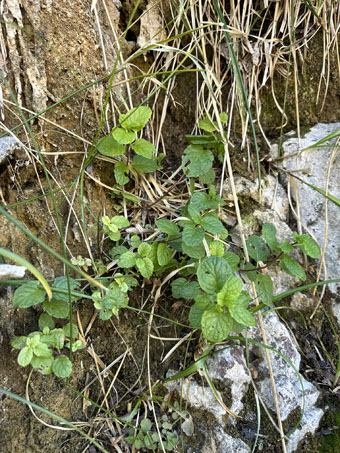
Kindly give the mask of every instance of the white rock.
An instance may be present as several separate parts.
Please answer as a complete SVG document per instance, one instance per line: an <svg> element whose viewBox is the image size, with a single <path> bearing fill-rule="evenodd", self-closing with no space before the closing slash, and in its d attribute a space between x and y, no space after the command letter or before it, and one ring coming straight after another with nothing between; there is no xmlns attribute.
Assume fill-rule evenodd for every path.
<svg viewBox="0 0 340 453"><path fill-rule="evenodd" d="M10 265L4 264L0 264L0 280L4 280L15 279L23 278L25 274L26 268L23 266Z"/></svg>
<svg viewBox="0 0 340 453"><path fill-rule="evenodd" d="M210 438L203 447L201 453L247 453L251 451L249 447L239 438L235 438L224 432L221 427L217 426L211 434Z"/></svg>
<svg viewBox="0 0 340 453"><path fill-rule="evenodd" d="M277 353L270 351L271 362L275 381L281 416L282 420L286 420L289 415L298 408L302 409L304 406L304 414L299 428L293 434L287 445L287 451L292 452L296 449L299 442L304 438L307 433L313 434L318 427L323 411L315 406L320 392L309 382L305 380L303 376L298 377L297 373L299 369L301 358L294 341L288 330L280 321L276 313L272 312L263 317L268 345L272 347L279 352L291 362L295 369L282 357ZM260 361L258 365L259 376L264 378L257 383L259 394L268 408L275 412L275 409L271 384L265 354L265 350L263 347L251 345L250 349L260 357ZM248 330L248 337L262 343L262 336L258 327L253 327ZM301 382L303 386L302 390Z"/></svg>
<svg viewBox="0 0 340 453"><path fill-rule="evenodd" d="M289 201L285 190L275 177L268 175L263 178L261 183L262 193L262 197L260 200L260 196L258 184L258 179L251 181L243 177L237 176L234 179L236 192L240 200L250 198L263 207L268 208L275 212L282 221L287 221L289 212ZM224 200L232 202L233 199L230 187L229 180L227 179L222 190L224 191L223 196Z"/></svg>
<svg viewBox="0 0 340 453"><path fill-rule="evenodd" d="M194 380L184 379L181 383L178 381L171 381L165 384L165 385L169 392L173 391L175 389L182 392L182 397L193 407L197 409L201 409L206 410L213 414L218 421L222 422L222 417L227 413L217 401L210 387L203 387L198 385ZM217 392L220 399L223 400L219 392Z"/></svg>
<svg viewBox="0 0 340 453"><path fill-rule="evenodd" d="M317 142L340 128L340 123L332 123L330 124L317 124L299 142L298 138L291 138L283 143L284 155L297 154L283 160L283 166L286 170L291 171L308 183L326 191L327 172L336 139L322 144L330 146L316 149L311 149L302 152L298 152L313 145ZM325 197L310 187L295 179L298 195L302 223L306 225L322 247L326 230L325 215ZM325 259L329 279L340 277L340 236L339 232L340 208L328 200L328 235ZM335 158L330 168L329 193L340 199L340 152ZM336 293L340 285L334 284L328 286L332 292ZM296 199L295 191L292 189L292 196ZM295 170L304 170L298 172Z"/></svg>
<svg viewBox="0 0 340 453"><path fill-rule="evenodd" d="M20 147L18 144L17 140L13 137L2 137L4 138L0 138L0 164L4 163L7 157L11 155L12 154L14 150Z"/></svg>
<svg viewBox="0 0 340 453"><path fill-rule="evenodd" d="M247 392L251 379L250 373L247 367L244 355L244 348L240 347L227 348L223 347L216 353L210 357L206 361L208 372L211 378L217 379L222 382L223 382L225 387L230 387L232 396L232 405L230 409L234 414L238 415L243 408L242 398Z"/></svg>

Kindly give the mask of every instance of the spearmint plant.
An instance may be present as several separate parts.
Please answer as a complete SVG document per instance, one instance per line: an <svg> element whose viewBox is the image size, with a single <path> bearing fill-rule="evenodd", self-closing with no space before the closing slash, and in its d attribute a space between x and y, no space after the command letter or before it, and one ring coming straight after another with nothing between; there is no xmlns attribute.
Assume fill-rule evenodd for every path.
<svg viewBox="0 0 340 453"><path fill-rule="evenodd" d="M53 298L50 300L45 300L45 291L39 287L38 282L33 281L24 284L15 291L13 302L14 307L25 308L41 304L44 311L39 318L39 325L40 331L33 332L26 336L15 337L11 343L12 347L20 350L18 357L18 364L24 367L30 364L34 368L44 374L49 374L54 373L56 376L64 378L70 376L72 369L72 364L68 357L60 353L65 346L74 352L84 347L80 340L75 340L78 334L78 330L76 325L72 324L72 339L71 336L71 328L69 323L61 328L55 328L55 323L52 317L64 319L68 317L69 311L67 288L67 282L65 277L56 278L52 287ZM74 280L70 278L70 284L72 289L76 288L79 284ZM72 300L77 300L74 296Z"/></svg>
<svg viewBox="0 0 340 453"><path fill-rule="evenodd" d="M205 338L213 343L226 340L232 332L240 333L243 329L256 324L250 307L253 301L244 284L251 281L255 284L258 300L265 305L271 305L273 300L273 283L270 277L264 270L270 261L278 263L283 271L305 282L306 276L304 269L291 255L295 248L314 259L320 257L320 248L309 235L293 233L293 237L281 242L277 240L275 227L267 222L262 227L262 236L251 235L246 241L250 262L246 262L243 256L228 250L226 240L229 235L217 213L226 204L217 193L213 182L215 178L213 167L214 159L223 157L223 144L216 123L206 116L198 123L204 134L200 136L187 136L190 145L185 149L181 167L189 179L191 194L177 221L162 218L156 219L154 228L157 233L152 240L144 240L138 235L128 233L125 229L130 226L130 220L118 214L112 217L104 216L100 219L105 242L111 241L111 277L104 280L105 289L92 291L93 304L102 321L119 315L119 310L128 306L130 293L142 280L160 276L180 268L179 276L170 283L174 299L194 300L189 312L189 322L193 328L201 329ZM39 319L40 331L14 338L12 346L19 350L18 363L23 366L30 365L44 374L53 373L61 378L71 375L72 363L61 351L65 346L75 351L82 348L82 343L76 339L78 332L76 326L55 327L53 318L66 319L70 313L67 278L59 277L54 280L51 300L46 300L45 291L36 280L24 284L15 291L13 303L16 308L26 308L40 304L43 312ZM123 186L129 182L128 174L135 172L147 173L159 168L160 158L155 157L154 145L137 136L150 119L151 111L148 107L141 106L119 116L119 125L97 143L97 149L101 154L121 159L115 162L114 174L117 185ZM155 449L159 439L144 426L144 433L133 438L132 443ZM78 281L71 278L69 282L73 303L81 297ZM80 266L90 266L90 261L77 256L72 262ZM168 431L163 441L170 446L177 442ZM195 191L197 179L207 188ZM221 122L227 122L227 114L220 114ZM100 264L104 274L108 272L104 262Z"/></svg>
<svg viewBox="0 0 340 453"><path fill-rule="evenodd" d="M137 138L137 133L143 129L149 120L152 114L152 110L144 105L130 110L125 114L119 114L119 125L112 130L110 134L100 139L97 144L97 148L100 154L110 157L120 157L120 160L114 164L114 174L117 185L122 187L128 183L129 179L128 175L132 171L143 173L148 173L153 172L160 168L160 163L164 155L156 156L156 149L152 143L142 138ZM134 154L133 158L129 161L125 155L129 148Z"/></svg>

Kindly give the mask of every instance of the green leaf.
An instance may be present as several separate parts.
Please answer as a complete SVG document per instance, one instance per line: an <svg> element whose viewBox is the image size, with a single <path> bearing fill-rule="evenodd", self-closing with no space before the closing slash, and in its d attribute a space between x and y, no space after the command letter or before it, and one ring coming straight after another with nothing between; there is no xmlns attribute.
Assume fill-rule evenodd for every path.
<svg viewBox="0 0 340 453"><path fill-rule="evenodd" d="M287 255L285 254L281 256L280 262L280 266L284 271L293 276L298 278L303 281L307 280L306 279L306 275L304 270L300 264L296 261Z"/></svg>
<svg viewBox="0 0 340 453"><path fill-rule="evenodd" d="M186 244L183 241L182 246L182 252L192 258L199 259L205 257L205 256L206 255L204 246L201 242L201 244L197 246L190 246Z"/></svg>
<svg viewBox="0 0 340 453"><path fill-rule="evenodd" d="M189 246L194 247L199 245L202 244L205 235L203 229L199 227L197 229L193 224L189 224L184 227L182 235L182 238L185 244Z"/></svg>
<svg viewBox="0 0 340 453"><path fill-rule="evenodd" d="M66 276L63 276L55 278L54 283L52 287L53 299L55 300L59 300L68 302L69 300L69 295L67 294L62 293L58 293L53 289L58 289L66 291L68 291L68 287L67 278ZM73 278L69 278L70 290L72 291L79 287L79 283L74 279ZM73 296L70 298L74 301L79 299L79 297Z"/></svg>
<svg viewBox="0 0 340 453"><path fill-rule="evenodd" d="M138 269L143 277L148 279L149 278L152 276L154 268L152 261L148 258L139 258L136 260L136 264Z"/></svg>
<svg viewBox="0 0 340 453"><path fill-rule="evenodd" d="M132 162L132 166L137 172L144 173L148 173L156 171L159 168L156 160L152 159L148 159L142 156L138 155L135 155Z"/></svg>
<svg viewBox="0 0 340 453"><path fill-rule="evenodd" d="M129 252L128 251L127 247L123 246L114 246L110 251L110 255L113 259L117 259L118 258L123 254L127 252Z"/></svg>
<svg viewBox="0 0 340 453"><path fill-rule="evenodd" d="M189 282L184 278L178 278L171 283L173 297L179 299L179 298L183 298L187 300L193 299L198 295L200 295L200 291L199 287L198 282L194 281Z"/></svg>
<svg viewBox="0 0 340 453"><path fill-rule="evenodd" d="M234 253L230 252L226 252L224 255L224 257L230 266L233 272L235 272L239 270L240 257Z"/></svg>
<svg viewBox="0 0 340 453"><path fill-rule="evenodd" d="M211 308L212 303L214 306L215 304L215 295L201 294L199 294L194 297L195 302L199 305L197 306L199 306L205 310Z"/></svg>
<svg viewBox="0 0 340 453"><path fill-rule="evenodd" d="M46 313L42 313L39 318L38 324L41 331L46 327L48 327L49 330L52 330L54 328L55 324L51 316Z"/></svg>
<svg viewBox="0 0 340 453"><path fill-rule="evenodd" d="M184 155L182 159L182 165L185 169L186 164L187 164L187 175L190 177L198 177L207 173L212 167L214 157L211 151L206 149L199 145L189 145L184 151ZM189 164L186 163L190 160Z"/></svg>
<svg viewBox="0 0 340 453"><path fill-rule="evenodd" d="M221 141L217 140L216 139L213 135L209 134L210 135L185 135L185 136L187 140L190 145L202 145L210 148L214 148L215 149L219 147L221 143Z"/></svg>
<svg viewBox="0 0 340 453"><path fill-rule="evenodd" d="M63 330L65 337L70 338L71 334L70 329L70 323L67 323L64 327L63 325ZM76 338L77 337L79 333L78 328L75 324L72 323L72 338Z"/></svg>
<svg viewBox="0 0 340 453"><path fill-rule="evenodd" d="M79 350L84 349L84 345L83 344L80 340L77 340L71 344L70 342L67 342L66 347L68 347L70 350L72 347L72 352L75 352Z"/></svg>
<svg viewBox="0 0 340 453"><path fill-rule="evenodd" d="M224 112L221 112L219 115L220 119L222 123L226 123L228 120L228 114Z"/></svg>
<svg viewBox="0 0 340 453"><path fill-rule="evenodd" d="M48 300L43 302L43 308L48 314L57 318L67 318L69 314L69 305L67 301L59 299L56 299L52 298L49 302Z"/></svg>
<svg viewBox="0 0 340 453"><path fill-rule="evenodd" d="M203 314L206 310L206 309L201 307L199 304L195 303L190 309L189 314L189 321L191 326L195 329L201 329L201 322Z"/></svg>
<svg viewBox="0 0 340 453"><path fill-rule="evenodd" d="M173 222L172 222L167 219L159 219L155 221L157 228L162 232L168 235L169 236L176 236L178 235L180 230L179 229L177 225Z"/></svg>
<svg viewBox="0 0 340 453"><path fill-rule="evenodd" d="M205 116L204 119L199 120L198 123L199 128L207 132L212 132L216 131L216 127L213 123L209 118L208 116Z"/></svg>
<svg viewBox="0 0 340 453"><path fill-rule="evenodd" d="M141 429L145 430L146 431L150 431L152 427L152 423L150 419L146 418L144 418L143 420L142 418L140 425Z"/></svg>
<svg viewBox="0 0 340 453"><path fill-rule="evenodd" d="M63 378L69 377L71 375L72 369L72 364L70 360L64 355L59 355L54 361L52 365L52 370L54 374L58 377Z"/></svg>
<svg viewBox="0 0 340 453"><path fill-rule="evenodd" d="M117 142L111 135L108 135L99 140L97 144L97 148L99 152L103 155L111 157L117 156L121 155L125 153L125 146Z"/></svg>
<svg viewBox="0 0 340 453"><path fill-rule="evenodd" d="M244 271L242 274L243 278L245 278L248 282L248 280L254 282L256 282L255 281L257 277L256 267L252 264L249 262L248 262L241 268L241 272Z"/></svg>
<svg viewBox="0 0 340 453"><path fill-rule="evenodd" d="M39 343L38 345L33 348L33 351L36 356L41 357L49 357L52 355L52 351L48 348L47 344L43 343Z"/></svg>
<svg viewBox="0 0 340 453"><path fill-rule="evenodd" d="M225 252L225 249L224 244L218 241L212 241L209 246L210 254L214 256L216 255L219 256L223 256Z"/></svg>
<svg viewBox="0 0 340 453"><path fill-rule="evenodd" d="M115 164L114 169L114 174L116 181L119 186L123 186L129 182L129 178L125 174L129 173L129 169L127 165L124 162L120 161Z"/></svg>
<svg viewBox="0 0 340 453"><path fill-rule="evenodd" d="M206 231L212 234L217 235L221 234L224 228L222 223L215 214L206 214L201 220L201 225L204 229Z"/></svg>
<svg viewBox="0 0 340 453"><path fill-rule="evenodd" d="M294 248L292 244L291 245L287 239L283 242L278 244L279 249L283 252L285 253L289 253L293 251Z"/></svg>
<svg viewBox="0 0 340 453"><path fill-rule="evenodd" d="M247 239L246 243L249 255L249 256L257 262L261 261L265 262L269 256L270 253L268 248L264 241L260 237L256 236L251 236Z"/></svg>
<svg viewBox="0 0 340 453"><path fill-rule="evenodd" d="M129 220L127 219L123 216L115 216L111 219L111 223L113 223L120 229L128 227L130 224Z"/></svg>
<svg viewBox="0 0 340 453"><path fill-rule="evenodd" d="M320 254L321 253L320 248L314 239L313 239L307 234L298 235L298 234L294 232L293 235L294 238L297 243L297 245L303 253L313 258L319 258Z"/></svg>
<svg viewBox="0 0 340 453"><path fill-rule="evenodd" d="M258 296L262 301L265 305L269 305L272 303L273 297L273 283L269 275L261 274L257 274L256 288Z"/></svg>
<svg viewBox="0 0 340 453"><path fill-rule="evenodd" d="M31 361L31 366L36 369L38 369L44 374L50 374L51 368L51 366L54 360L52 356L44 357L33 356L32 360Z"/></svg>
<svg viewBox="0 0 340 453"><path fill-rule="evenodd" d="M170 261L172 256L172 252L170 248L164 243L159 243L157 250L157 259L160 266L166 266Z"/></svg>
<svg viewBox="0 0 340 453"><path fill-rule="evenodd" d="M11 346L16 349L21 349L23 345L24 346L26 345L27 337L23 336L17 336L13 338L11 342Z"/></svg>
<svg viewBox="0 0 340 453"><path fill-rule="evenodd" d="M43 302L45 298L45 291L40 285L39 281L31 281L24 284L17 288L14 294L13 301L13 306L16 308L27 308L38 304Z"/></svg>
<svg viewBox="0 0 340 453"><path fill-rule="evenodd" d="M142 242L138 247L138 253L141 257L145 257L150 253L151 249L151 245L145 242Z"/></svg>
<svg viewBox="0 0 340 453"><path fill-rule="evenodd" d="M274 225L268 223L264 223L262 226L262 234L269 247L273 250L278 252L280 251L279 244L276 237L276 229Z"/></svg>
<svg viewBox="0 0 340 453"><path fill-rule="evenodd" d="M256 322L254 318L250 312L239 304L238 306L236 302L232 307L229 307L229 310L230 314L235 321L240 324L248 327L257 325L256 324Z"/></svg>
<svg viewBox="0 0 340 453"><path fill-rule="evenodd" d="M121 192L121 194L123 197L124 198L130 201L131 201L136 204L139 205L141 204L141 199L138 198L127 192Z"/></svg>
<svg viewBox="0 0 340 453"><path fill-rule="evenodd" d="M130 132L125 130L121 128L116 128L112 133L112 134L114 138L118 143L123 145L132 143L136 138L136 134L134 132Z"/></svg>
<svg viewBox="0 0 340 453"><path fill-rule="evenodd" d="M146 124L149 120L152 114L152 110L148 107L144 106L140 106L130 110L125 114L119 115L119 121L121 126L125 129L129 130L140 131Z"/></svg>
<svg viewBox="0 0 340 453"><path fill-rule="evenodd" d="M18 361L19 365L24 367L28 365L31 361L33 357L33 351L31 347L27 347L26 345L20 352L18 356Z"/></svg>
<svg viewBox="0 0 340 453"><path fill-rule="evenodd" d="M144 139L137 139L133 145L131 147L135 152L135 153L144 157L148 159L152 159L154 153L156 153L156 149L153 144Z"/></svg>
<svg viewBox="0 0 340 453"><path fill-rule="evenodd" d="M226 260L222 257L218 256L213 256L206 258L200 263L198 267L197 274L199 284L203 291L209 294L214 294L219 292L222 288L227 278L232 275L232 271L230 266Z"/></svg>
<svg viewBox="0 0 340 453"><path fill-rule="evenodd" d="M212 167L208 172L204 174L199 176L199 180L201 184L212 184L215 180L216 174L215 176L215 171Z"/></svg>
<svg viewBox="0 0 340 453"><path fill-rule="evenodd" d="M242 290L242 281L234 275L230 275L227 279L223 286L221 290L217 295L217 303L222 307L227 305L238 298Z"/></svg>
<svg viewBox="0 0 340 453"><path fill-rule="evenodd" d="M233 327L233 323L232 319L229 314L217 311L215 308L213 308L204 312L201 321L202 331L204 335L209 341L214 342L220 342L226 339L230 333Z"/></svg>
<svg viewBox="0 0 340 453"><path fill-rule="evenodd" d="M137 235L135 234L131 236L130 240L130 244L132 248L138 248L138 246L139 246L141 242L141 238Z"/></svg>
<svg viewBox="0 0 340 453"><path fill-rule="evenodd" d="M119 264L118 262L119 267L124 268L129 268L133 267L136 263L136 258L134 253L132 252L125 252L127 253L123 253L120 257Z"/></svg>
<svg viewBox="0 0 340 453"><path fill-rule="evenodd" d="M44 335L41 339L41 341L49 345L53 345L55 347L60 350L64 347L65 335L63 329L59 328L56 328L47 336Z"/></svg>

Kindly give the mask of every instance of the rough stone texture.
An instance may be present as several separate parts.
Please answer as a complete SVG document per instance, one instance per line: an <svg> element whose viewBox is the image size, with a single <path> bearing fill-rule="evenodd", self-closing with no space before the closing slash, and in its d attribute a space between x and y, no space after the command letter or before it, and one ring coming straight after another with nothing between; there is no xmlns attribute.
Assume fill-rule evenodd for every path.
<svg viewBox="0 0 340 453"><path fill-rule="evenodd" d="M250 373L247 367L244 355L244 349L241 347L228 348L222 347L220 351L207 359L207 366L210 377L218 380L224 383L225 387L231 387L232 403L230 409L234 414L238 415L243 408L242 397L246 392L251 381Z"/></svg>
<svg viewBox="0 0 340 453"><path fill-rule="evenodd" d="M249 180L244 177L240 176L234 178L236 192L242 203L245 199L250 199L275 212L278 216L280 220L284 221L288 220L289 208L289 201L284 187L279 183L277 179L270 175L263 178L261 186L262 188L262 199L260 200L258 185L258 180L252 181ZM227 179L224 185L224 191L223 198L227 201L233 201L229 180Z"/></svg>
<svg viewBox="0 0 340 453"><path fill-rule="evenodd" d="M270 353L280 408L281 417L284 422L293 412L304 409L304 414L299 427L287 441L287 449L288 453L294 452L300 442L307 433L315 434L324 411L315 406L320 393L315 387L303 377L296 375L299 369L301 358L294 341L288 330L280 321L275 311L264 316L264 323L268 344L289 360L291 365L277 353L272 351ZM224 388L230 388L232 397L232 404L230 408L234 413L239 414L243 408L242 400L248 391L251 380L251 376L246 364L243 347L228 348L224 346L216 353L206 360L209 375L222 383ZM186 379L182 382L182 396L192 407L207 411L214 415L218 424L213 436L214 444L209 440L205 452L233 451L248 452L248 447L242 440L233 438L226 434L224 428L224 416L226 412L216 401L210 389L199 386L195 381ZM249 348L255 358L250 365L254 370L254 377L256 386L261 399L274 414L275 409L272 391L264 348L250 343ZM257 326L248 330L248 338L255 340L260 344L263 342L260 330ZM172 382L166 385L169 391L181 388L179 382ZM219 445L227 445L228 449L219 450ZM228 418L228 423L233 423L234 419ZM217 430L221 434L220 438Z"/></svg>
<svg viewBox="0 0 340 453"><path fill-rule="evenodd" d="M303 392L301 386L301 381L303 386L305 396L304 409L304 415L301 421L300 428L296 430L294 434L287 444L287 449L290 453L295 450L298 444L304 437L309 432L313 434L317 428L323 414L322 410L315 407L319 394L318 390L301 376L299 378L296 373L299 369L300 362L301 358L293 339L287 329L280 321L276 313L272 312L264 317L264 326L266 333L268 344L290 360L295 369L276 353L271 351L270 353L272 365L277 391L281 416L282 420L286 420L289 415L298 408L303 409ZM260 360L257 366L259 378L257 385L261 397L269 409L275 411L271 385L265 357L265 349L251 344L250 349L257 354ZM248 329L248 334L249 338L262 342L262 337L258 327Z"/></svg>
<svg viewBox="0 0 340 453"><path fill-rule="evenodd" d="M210 437L205 444L202 449L202 453L220 453L224 452L241 453L247 453L251 451L249 447L239 438L235 438L225 433L221 427L217 426L212 432Z"/></svg>
<svg viewBox="0 0 340 453"><path fill-rule="evenodd" d="M299 142L298 138L292 137L283 143L284 156L288 156L301 151L297 154L283 161L284 168L289 171L304 170L294 173L308 183L326 191L327 173L335 143L335 139L325 142L322 146L329 145L325 147L303 151L317 142L340 128L340 123L332 123L330 124L316 124ZM321 194L296 179L297 195L292 189L292 197L299 200L301 221L315 237L322 248L326 229L325 214L325 197ZM328 278L340 278L340 240L339 229L340 209L328 200L328 235L325 256ZM340 199L340 182L339 178L340 168L340 155L337 154L330 166L329 189L330 194ZM332 292L336 293L340 285L329 285Z"/></svg>
<svg viewBox="0 0 340 453"><path fill-rule="evenodd" d="M15 279L23 278L25 274L26 269L24 266L8 265L0 264L0 280Z"/></svg>
<svg viewBox="0 0 340 453"><path fill-rule="evenodd" d="M13 137L2 137L4 138L0 138L0 165L6 162L6 158L12 155L13 151L19 147L18 141Z"/></svg>
<svg viewBox="0 0 340 453"><path fill-rule="evenodd" d="M208 411L214 415L216 419L222 422L222 418L226 413L226 412L217 401L213 393L209 387L204 387L200 386L193 380L186 379L181 383L178 381L171 381L165 385L170 393L172 391L176 389L180 391L182 388L182 395L191 406L198 409L204 409ZM174 373L169 372L168 375L169 376ZM220 394L218 393L220 398L222 399Z"/></svg>
<svg viewBox="0 0 340 453"><path fill-rule="evenodd" d="M146 45L144 44L160 41L166 39L166 34L164 29L164 25L159 6L159 2L154 0L149 0L147 4L146 13L142 17L140 21L140 33L138 37L137 43L140 48Z"/></svg>

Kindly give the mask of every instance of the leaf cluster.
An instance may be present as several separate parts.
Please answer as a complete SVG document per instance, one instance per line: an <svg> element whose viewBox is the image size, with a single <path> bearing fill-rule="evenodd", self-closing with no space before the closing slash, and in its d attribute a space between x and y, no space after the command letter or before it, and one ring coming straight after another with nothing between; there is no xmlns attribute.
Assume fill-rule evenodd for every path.
<svg viewBox="0 0 340 453"><path fill-rule="evenodd" d="M153 144L143 138L137 138L137 133L143 129L149 120L152 114L151 108L144 106L140 106L130 110L125 114L119 114L119 125L114 128L110 134L100 139L97 144L97 149L101 155L112 157L122 156L120 160L114 164L114 175L118 186L122 187L129 182L129 173L133 170L142 173L148 173L153 172L161 168L160 165L163 156L156 157L156 150ZM131 162L127 161L126 154L129 149L135 152Z"/></svg>
<svg viewBox="0 0 340 453"><path fill-rule="evenodd" d="M14 337L11 343L12 347L20 350L18 357L18 364L24 367L30 364L35 369L45 375L53 373L58 377L63 378L69 377L72 371L72 364L69 358L60 352L65 346L74 352L84 347L81 341L75 339L78 335L78 329L76 325L72 324L72 330L70 323L61 328L56 328L52 317L46 313L42 313L39 318L39 325L40 331L32 332L27 336L22 336ZM72 331L72 339L71 336L71 329Z"/></svg>
<svg viewBox="0 0 340 453"><path fill-rule="evenodd" d="M157 431L151 420L147 418L142 419L137 429L130 429L127 441L138 450L144 448L154 451L163 448L167 451L173 451L176 447L179 441L178 435L173 426L178 417L177 413L173 411L172 417L175 422L171 422L167 415L163 415L158 422L159 426L160 434Z"/></svg>

